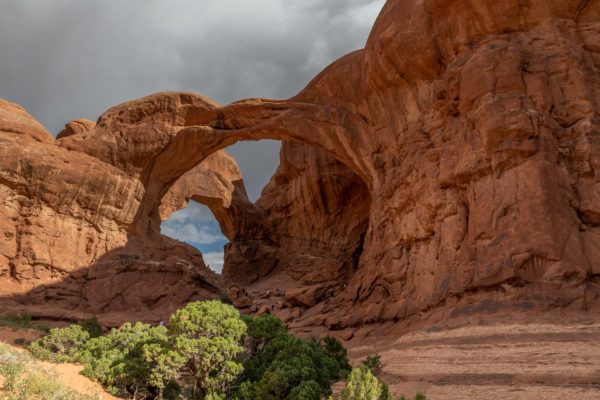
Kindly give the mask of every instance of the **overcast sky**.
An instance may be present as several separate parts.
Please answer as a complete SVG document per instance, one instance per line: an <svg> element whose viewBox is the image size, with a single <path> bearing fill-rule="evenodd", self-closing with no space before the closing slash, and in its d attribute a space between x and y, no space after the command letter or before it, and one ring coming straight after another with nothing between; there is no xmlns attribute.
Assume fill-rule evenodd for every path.
<svg viewBox="0 0 600 400"><path fill-rule="evenodd" d="M21 104L56 135L69 120L85 117L94 120L106 109L121 102L164 90L194 91L224 103L248 97L286 98L298 92L323 68L344 54L363 47L373 23L383 4L381 0L3 0L0 15L0 97ZM271 141L241 143L229 148L240 166L251 198L255 200L277 166L279 143Z"/></svg>

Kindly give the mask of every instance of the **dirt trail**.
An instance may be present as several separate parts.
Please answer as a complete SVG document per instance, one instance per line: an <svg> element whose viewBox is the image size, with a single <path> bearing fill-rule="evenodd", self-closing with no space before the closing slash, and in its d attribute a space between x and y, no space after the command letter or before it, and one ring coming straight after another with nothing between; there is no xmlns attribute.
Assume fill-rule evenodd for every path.
<svg viewBox="0 0 600 400"><path fill-rule="evenodd" d="M498 323L486 326L465 326L448 330L424 330L403 335L399 338L379 339L371 344L356 346L351 349L351 358L358 358L377 353L381 354L384 367L383 379L389 384L394 395L406 394L411 396L418 391L426 393L428 399L443 400L462 400L466 399L489 400L562 400L566 399L591 400L600 400L600 323L557 323Z"/></svg>
<svg viewBox="0 0 600 400"><path fill-rule="evenodd" d="M71 364L66 363L62 364L57 364L40 361L36 361L37 364L50 371L54 372L59 380L63 382L65 386L84 394L88 394L99 395L99 400L122 400L104 391L100 385L79 374L83 368L81 365ZM17 343L20 339L24 339L28 341L36 340L40 335L38 331L31 329L23 329L0 327L0 341L12 346L17 350L24 351L22 346Z"/></svg>

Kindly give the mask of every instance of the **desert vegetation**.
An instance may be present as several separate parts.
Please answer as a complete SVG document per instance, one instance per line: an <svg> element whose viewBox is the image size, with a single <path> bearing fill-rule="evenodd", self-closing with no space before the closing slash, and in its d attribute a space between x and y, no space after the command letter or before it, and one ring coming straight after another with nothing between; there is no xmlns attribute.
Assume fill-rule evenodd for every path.
<svg viewBox="0 0 600 400"><path fill-rule="evenodd" d="M378 377L382 370L381 355L376 354L368 356L359 367L352 369L347 379L344 387L340 394L340 400L394 400L387 385ZM426 396L420 392L415 395L415 400L426 400ZM403 394L398 400L408 400Z"/></svg>
<svg viewBox="0 0 600 400"><path fill-rule="evenodd" d="M89 395L78 393L68 388L55 378L52 372L37 365L30 355L25 352L18 352L3 344L0 344L0 398L7 400L98 400L97 396Z"/></svg>
<svg viewBox="0 0 600 400"><path fill-rule="evenodd" d="M40 323L33 320L31 315L27 314L0 314L0 327L4 327L12 329L33 329L38 331L42 333L48 333L49 329L46 325Z"/></svg>
<svg viewBox="0 0 600 400"><path fill-rule="evenodd" d="M226 399L249 400L318 400L332 397L331 384L347 378L346 386L337 398L344 400L392 400L387 387L377 376L381 368L379 356L370 356L359 368L351 369L346 350L338 340L329 336L318 339L304 340L291 335L281 320L269 314L253 317L242 315L233 307L218 301L192 302L174 313L166 324L155 326L142 323L128 323L103 334L97 321L92 319L80 324L50 330L48 334L30 345L29 350L34 357L47 361L80 363L84 365L83 374L100 383L112 394L126 398L141 399L195 399L215 400Z"/></svg>

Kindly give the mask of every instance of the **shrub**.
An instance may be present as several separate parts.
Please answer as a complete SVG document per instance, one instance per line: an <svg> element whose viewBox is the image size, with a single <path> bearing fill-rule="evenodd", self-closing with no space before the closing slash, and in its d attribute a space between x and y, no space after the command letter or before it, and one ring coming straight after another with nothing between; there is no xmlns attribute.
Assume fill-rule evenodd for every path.
<svg viewBox="0 0 600 400"><path fill-rule="evenodd" d="M339 341L335 338L331 336L326 336L321 340L321 344L326 354L337 362L340 368L340 373L342 378L345 378L352 369L349 363L347 356L347 351Z"/></svg>
<svg viewBox="0 0 600 400"><path fill-rule="evenodd" d="M96 316L94 316L81 322L81 325L84 330L89 333L90 338L96 338L102 335L102 328L97 319Z"/></svg>
<svg viewBox="0 0 600 400"><path fill-rule="evenodd" d="M96 338L90 340L79 355L85 366L82 373L86 376L99 382L115 395L136 395L140 392L150 392L155 391L161 394L169 383L176 378L178 365L168 368L170 360L165 360L165 355L169 355L167 327L161 326L154 327L141 323L132 324L127 323L117 329L112 329L107 335Z"/></svg>
<svg viewBox="0 0 600 400"><path fill-rule="evenodd" d="M387 384L380 380L380 382L382 386L382 390L379 400L393 400L392 396L389 390L389 388Z"/></svg>
<svg viewBox="0 0 600 400"><path fill-rule="evenodd" d="M352 370L349 376L345 387L341 393L341 400L379 400L383 393L383 388L381 383L368 367L364 365L359 368L356 368Z"/></svg>
<svg viewBox="0 0 600 400"><path fill-rule="evenodd" d="M230 305L234 304L233 303L233 302L227 294L221 294L220 298L219 299L222 303Z"/></svg>
<svg viewBox="0 0 600 400"><path fill-rule="evenodd" d="M15 345L21 346L25 346L30 344L31 342L24 338L18 338L14 340Z"/></svg>
<svg viewBox="0 0 600 400"><path fill-rule="evenodd" d="M368 368L372 373L373 374L377 376L381 373L382 369L381 356L377 354L373 355L368 356L364 361L363 359L362 365Z"/></svg>
<svg viewBox="0 0 600 400"><path fill-rule="evenodd" d="M37 358L58 362L81 361L84 365L83 374L99 382L110 392L117 395L140 395L148 397L178 396L179 388L175 381L185 373L192 377L193 384L192 397L196 398L196 386L202 398L221 398L230 384L242 370L241 364L237 362L238 355L244 350L240 342L246 330L246 325L242 320L238 311L232 307L216 301L191 303L171 316L170 327L160 326L153 327L142 323L132 324L128 323L100 337L100 327L95 317L79 325L73 325L67 328L50 330L50 334L31 344L30 350Z"/></svg>
<svg viewBox="0 0 600 400"><path fill-rule="evenodd" d="M28 314L9 314L5 315L0 315L0 325L17 328L29 328L32 318L32 316Z"/></svg>
<svg viewBox="0 0 600 400"><path fill-rule="evenodd" d="M244 363L244 372L239 380L241 386L235 395L243 400L258 399L265 399L269 400L288 399L318 400L331 392L330 387L333 381L340 378L341 372L340 364L347 365L347 359L344 351L340 351L338 347L339 342L329 339L321 341L305 341L290 335L281 321L272 315L264 315L253 319L245 318L248 325L248 334L246 340L249 351L249 356Z"/></svg>
<svg viewBox="0 0 600 400"><path fill-rule="evenodd" d="M351 383L349 378L347 387L354 385L355 388L359 388L359 392L365 388L372 384L377 387L380 392L377 398L379 400L392 400L392 396L387 385L376 377L382 372L382 365L380 359L380 355L376 354L367 357L361 364L360 371L353 370L355 374L354 378L354 382ZM377 381L376 385L372 379L367 372ZM363 399L363 397L356 397L356 399ZM364 397L364 399L370 399L370 397ZM369 396L363 393L362 396ZM354 396L349 398L354 399ZM355 389L348 389L351 391Z"/></svg>
<svg viewBox="0 0 600 400"><path fill-rule="evenodd" d="M3 386L0 390L2 399L13 400L45 399L60 400L94 400L96 397L81 394L64 387L62 383L45 370L40 368L36 365L24 354L15 352L5 345L0 345L0 375L3 379Z"/></svg>
<svg viewBox="0 0 600 400"><path fill-rule="evenodd" d="M11 350L7 345L0 345L0 375L4 381L4 390L9 392L13 391L16 387L17 382L25 369L26 359L20 354Z"/></svg>
<svg viewBox="0 0 600 400"><path fill-rule="evenodd" d="M28 314L20 314L16 316L15 317L15 322L20 326L27 328L31 325L32 316Z"/></svg>
<svg viewBox="0 0 600 400"><path fill-rule="evenodd" d="M90 336L88 332L78 325L72 325L65 328L57 328L51 329L49 334L34 342L29 347L30 352L37 358L44 360L58 363L65 362L74 362L78 360L79 354L84 347Z"/></svg>
<svg viewBox="0 0 600 400"><path fill-rule="evenodd" d="M381 357L380 354L370 355L360 364L369 369L373 375L375 375L377 378L383 369L381 361ZM392 397L389 391L388 385L381 381L380 382L382 386L382 390L381 394L379 398L381 400L392 400Z"/></svg>
<svg viewBox="0 0 600 400"><path fill-rule="evenodd" d="M426 400L426 398L425 394L421 393L422 392L417 392L415 396L415 400ZM403 394L398 400L406 400L406 398Z"/></svg>
<svg viewBox="0 0 600 400"><path fill-rule="evenodd" d="M276 337L282 335L287 335L287 328L280 319L270 314L263 314L263 315L253 318L246 316L242 316L243 321L247 324L247 333L245 337L245 346L249 357L253 357L261 353L265 345L271 341Z"/></svg>
<svg viewBox="0 0 600 400"><path fill-rule="evenodd" d="M209 400L232 398L244 400L318 400L331 393L331 383L348 373L350 368L345 348L333 337L307 341L291 336L280 319L268 314L256 318L242 317L235 308L217 301L191 303L171 316L168 326L151 326L143 323L125 324L102 336L94 337L98 333L95 317L81 324L61 329L52 329L47 336L31 344L30 350L36 357L53 361L81 361L84 365L83 374L99 382L112 394L141 399L179 399L182 391L177 382L186 383L183 388L186 398Z"/></svg>
<svg viewBox="0 0 600 400"><path fill-rule="evenodd" d="M321 399L321 388L317 382L313 380L305 381L300 384L292 389L290 393L286 398L286 400L304 400Z"/></svg>

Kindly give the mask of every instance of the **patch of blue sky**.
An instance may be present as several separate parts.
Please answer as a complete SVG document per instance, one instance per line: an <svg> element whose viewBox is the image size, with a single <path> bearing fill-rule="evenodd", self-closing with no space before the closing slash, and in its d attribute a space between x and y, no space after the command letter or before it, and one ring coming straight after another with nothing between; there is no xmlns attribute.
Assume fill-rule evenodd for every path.
<svg viewBox="0 0 600 400"><path fill-rule="evenodd" d="M165 235L170 237L187 243L197 248L202 253L205 263L215 272L222 273L224 245L228 243L228 239L222 234L219 226L209 208L196 202L190 201L188 207L172 214L170 218L161 224L161 232Z"/></svg>

